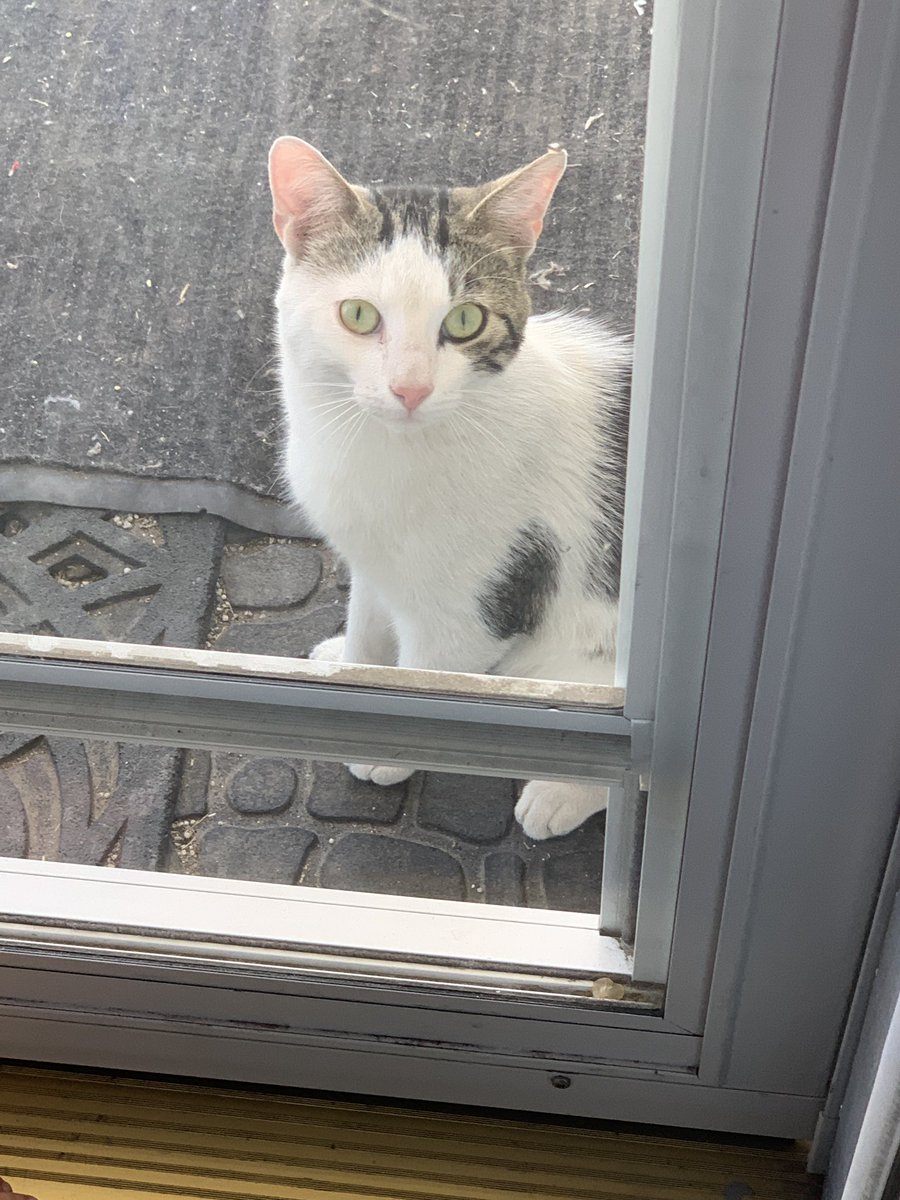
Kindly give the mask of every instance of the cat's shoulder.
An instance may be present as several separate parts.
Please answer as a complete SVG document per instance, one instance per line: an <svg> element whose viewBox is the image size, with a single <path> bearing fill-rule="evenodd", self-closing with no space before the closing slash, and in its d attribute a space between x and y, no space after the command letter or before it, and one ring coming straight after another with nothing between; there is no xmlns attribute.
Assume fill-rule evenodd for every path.
<svg viewBox="0 0 900 1200"><path fill-rule="evenodd" d="M607 321L591 315L560 310L530 316L527 325L527 336L544 344L569 345L579 344L592 349L600 348L609 353L628 359L631 354L631 340L629 336L618 331Z"/></svg>
<svg viewBox="0 0 900 1200"><path fill-rule="evenodd" d="M526 327L525 346L542 356L565 362L574 367L582 364L594 370L601 366L613 376L626 375L630 369L632 360L632 343L629 337L617 331L608 323L591 315L561 311L555 311L530 317Z"/></svg>

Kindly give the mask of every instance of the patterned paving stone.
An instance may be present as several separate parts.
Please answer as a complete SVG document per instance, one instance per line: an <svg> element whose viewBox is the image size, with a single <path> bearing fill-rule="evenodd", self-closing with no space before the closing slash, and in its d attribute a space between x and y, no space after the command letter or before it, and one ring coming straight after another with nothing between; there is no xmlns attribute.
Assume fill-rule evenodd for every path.
<svg viewBox="0 0 900 1200"><path fill-rule="evenodd" d="M418 808L418 819L423 828L440 830L476 843L494 843L499 841L510 831L513 821L513 811L517 797L515 784L510 780L458 774L429 772L425 777Z"/></svg>
<svg viewBox="0 0 900 1200"><path fill-rule="evenodd" d="M307 810L310 815L324 821L347 822L363 822L377 824L395 822L400 815L407 792L407 783L386 787L376 787L353 777L341 763L315 763L313 780L307 803Z"/></svg>
<svg viewBox="0 0 900 1200"><path fill-rule="evenodd" d="M225 824L218 824L204 830L199 836L198 853L200 875L261 882L260 863L265 863L264 881L290 885L298 881L305 857L316 840L313 834L301 829L259 828Z"/></svg>
<svg viewBox="0 0 900 1200"><path fill-rule="evenodd" d="M286 760L267 758L257 758L242 765L227 783L227 796L234 809L244 814L278 814L290 807L298 786L298 776L294 768Z"/></svg>
<svg viewBox="0 0 900 1200"><path fill-rule="evenodd" d="M549 847L542 855L541 872L546 907L553 909L584 911L599 911L598 884L602 868L602 831L605 825L605 815L598 814L568 837Z"/></svg>
<svg viewBox="0 0 900 1200"><path fill-rule="evenodd" d="M318 552L307 545L296 543L274 543L247 547L242 552L225 554L222 563L222 581L229 601L235 609L252 608L284 608L301 603L309 597L319 584L322 574L322 560Z"/></svg>
<svg viewBox="0 0 900 1200"><path fill-rule="evenodd" d="M459 776L456 790L446 787L452 776L417 773L404 783L386 789L354 779L342 764L244 756L233 753L187 753L166 870L206 873L211 860L217 872L232 862L242 878L281 883L299 859L272 855L268 839L257 836L262 831L293 836L299 829L313 840L300 839L304 854L297 882L306 885L533 907L598 912L604 819L602 815L566 838L532 844L509 819L514 796L512 783ZM470 798L477 793L474 785L483 785L483 797L506 817L501 824L493 815L495 839L483 840L489 830ZM469 798L472 827L466 829L459 813L441 815L435 808L436 795L449 802L455 795ZM236 781L253 798L242 813L233 799ZM213 828L228 828L221 841L207 842Z"/></svg>
<svg viewBox="0 0 900 1200"><path fill-rule="evenodd" d="M174 515L149 518L90 509L0 504L0 625L8 632L41 632L65 636L156 644L198 646L208 624L222 541L221 520L198 515Z"/></svg>
<svg viewBox="0 0 900 1200"><path fill-rule="evenodd" d="M175 819L199 818L207 814L211 769L211 756L209 752L194 749L185 751L183 766L178 794L175 805Z"/></svg>
<svg viewBox="0 0 900 1200"><path fill-rule="evenodd" d="M465 877L460 864L449 854L434 847L411 841L374 834L350 833L340 838L327 852L319 875L319 886L336 889L360 890L372 893L397 894L397 880L403 880L407 887L401 894L462 901L467 895Z"/></svg>
<svg viewBox="0 0 900 1200"><path fill-rule="evenodd" d="M500 852L487 855L484 861L484 899L486 903L522 906L526 905L526 864L522 857L514 853Z"/></svg>
<svg viewBox="0 0 900 1200"><path fill-rule="evenodd" d="M0 759L4 759L35 739L34 733L22 733L2 732L0 735Z"/></svg>
<svg viewBox="0 0 900 1200"><path fill-rule="evenodd" d="M344 624L344 608L337 600L329 604L313 608L294 617L277 620L247 619L233 621L215 641L216 648L235 652L276 655L291 657L307 657L316 644L338 633Z"/></svg>
<svg viewBox="0 0 900 1200"><path fill-rule="evenodd" d="M181 755L177 750L78 741L73 739L35 737L0 759L0 856L155 870L161 866L161 853L173 815Z"/></svg>
<svg viewBox="0 0 900 1200"><path fill-rule="evenodd" d="M66 636L188 646L200 644L209 625L222 538L220 520L202 516L139 517L88 509L0 504L0 627L10 632L42 632ZM0 738L0 851L17 857L159 869L179 788L182 752L175 749L4 734Z"/></svg>

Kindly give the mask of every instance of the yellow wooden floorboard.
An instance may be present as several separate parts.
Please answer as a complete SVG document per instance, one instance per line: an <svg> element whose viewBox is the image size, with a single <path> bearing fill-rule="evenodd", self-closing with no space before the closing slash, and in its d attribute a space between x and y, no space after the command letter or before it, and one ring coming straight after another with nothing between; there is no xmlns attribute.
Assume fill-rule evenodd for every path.
<svg viewBox="0 0 900 1200"><path fill-rule="evenodd" d="M749 1187L755 1200L814 1200L820 1190L803 1171L803 1151L629 1134L606 1129L588 1130L417 1109L366 1105L311 1098L0 1066L0 1175L41 1200L269 1200L510 1200L527 1195L538 1200L719 1200Z"/></svg>
<svg viewBox="0 0 900 1200"><path fill-rule="evenodd" d="M416 1156L427 1160L432 1174L483 1182L518 1174L527 1175L532 1183L548 1185L572 1175L574 1189L588 1167L603 1168L610 1144L604 1142L605 1155L594 1149L579 1148L578 1162L560 1161L559 1145L549 1165L539 1149L517 1147L506 1141L491 1147L473 1139L465 1145L404 1136L403 1115L398 1120L400 1132L346 1140L335 1129L319 1131L327 1136L310 1137L308 1128L293 1128L290 1143L271 1149L271 1131L261 1136L246 1130L190 1129L167 1113L125 1110L118 1114L114 1130L85 1114L74 1115L68 1102L65 1117L24 1104L7 1113L2 1126L8 1140L46 1145L55 1140L77 1141L86 1155L99 1147L133 1161L143 1152L150 1152L160 1162L159 1142L165 1140L165 1161L180 1162L199 1152L216 1153L221 1165L230 1159L234 1170L246 1169L256 1161L307 1173L319 1167L325 1154L330 1165L344 1170L403 1171ZM622 1178L652 1174L702 1176L708 1154L683 1154L672 1161L671 1146L616 1144L616 1170ZM782 1163L767 1169L762 1161L745 1156L740 1169L758 1179L773 1174L785 1182L791 1176Z"/></svg>

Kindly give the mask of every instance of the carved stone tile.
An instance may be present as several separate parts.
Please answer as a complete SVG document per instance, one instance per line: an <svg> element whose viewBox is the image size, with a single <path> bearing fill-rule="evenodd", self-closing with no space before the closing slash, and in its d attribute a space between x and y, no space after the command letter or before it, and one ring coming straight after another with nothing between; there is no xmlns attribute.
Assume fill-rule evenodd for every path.
<svg viewBox="0 0 900 1200"><path fill-rule="evenodd" d="M186 646L202 644L210 624L222 537L222 522L211 517L189 515L150 517L30 504L0 504L0 627L11 632L38 632L76 637ZM158 870L173 814L182 757L181 750L0 733L0 853L10 856Z"/></svg>
<svg viewBox="0 0 900 1200"><path fill-rule="evenodd" d="M27 741L0 758L0 855L32 859L155 870L161 866L160 853L171 821L179 774L181 751L152 747L121 746L103 742L82 742L74 739L37 737Z"/></svg>
<svg viewBox="0 0 900 1200"><path fill-rule="evenodd" d="M100 510L9 504L0 505L0 627L9 632L39 632L63 636L157 644L193 646L200 644L209 622L222 539L222 522L212 517L182 514L153 517L105 513Z"/></svg>

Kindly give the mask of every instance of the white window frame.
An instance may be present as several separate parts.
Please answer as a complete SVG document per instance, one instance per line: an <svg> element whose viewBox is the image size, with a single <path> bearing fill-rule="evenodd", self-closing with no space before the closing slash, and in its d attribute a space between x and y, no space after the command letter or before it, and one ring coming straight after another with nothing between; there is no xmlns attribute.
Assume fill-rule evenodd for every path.
<svg viewBox="0 0 900 1200"><path fill-rule="evenodd" d="M849 472L864 432L841 421L852 386L872 428L895 420L884 388L852 313L867 296L864 255L877 157L887 145L890 111L865 107L897 66L897 18L887 0L762 0L656 0L639 285L632 460L624 553L622 662L628 685L622 712L511 685L504 700L470 679L449 696L407 695L362 671L350 685L218 675L197 651L193 669L65 662L65 648L32 638L29 654L0 660L0 726L165 742L344 758L350 745L379 760L387 736L393 758L502 774L516 769L617 782L649 765L651 782L632 976L649 987L612 1004L595 999L596 973L609 971L601 938L580 921L548 916L556 944L534 962L514 944L515 911L455 913L417 902L419 932L403 941L389 915L412 911L401 902L357 905L380 928L384 953L375 961L291 928L297 890L7 861L1 873L2 1053L8 1057L258 1081L788 1136L809 1136L820 1112L880 873L838 879L842 854L859 864L885 846L897 812L888 772L874 780L863 809L842 801L880 750L875 734L900 717L900 696L884 687L884 655L900 655L900 633L877 622L897 593L893 562L874 563L855 609L879 634L859 638L854 661L837 663L822 652L848 590L838 532L828 522L837 499L851 512L896 483L873 453L862 478ZM469 927L504 921L511 941L501 972L468 945L469 963L435 949L457 919ZM815 854L802 854L807 833L815 830ZM822 804L824 778L839 799ZM666 982L661 1014L652 996Z"/></svg>

